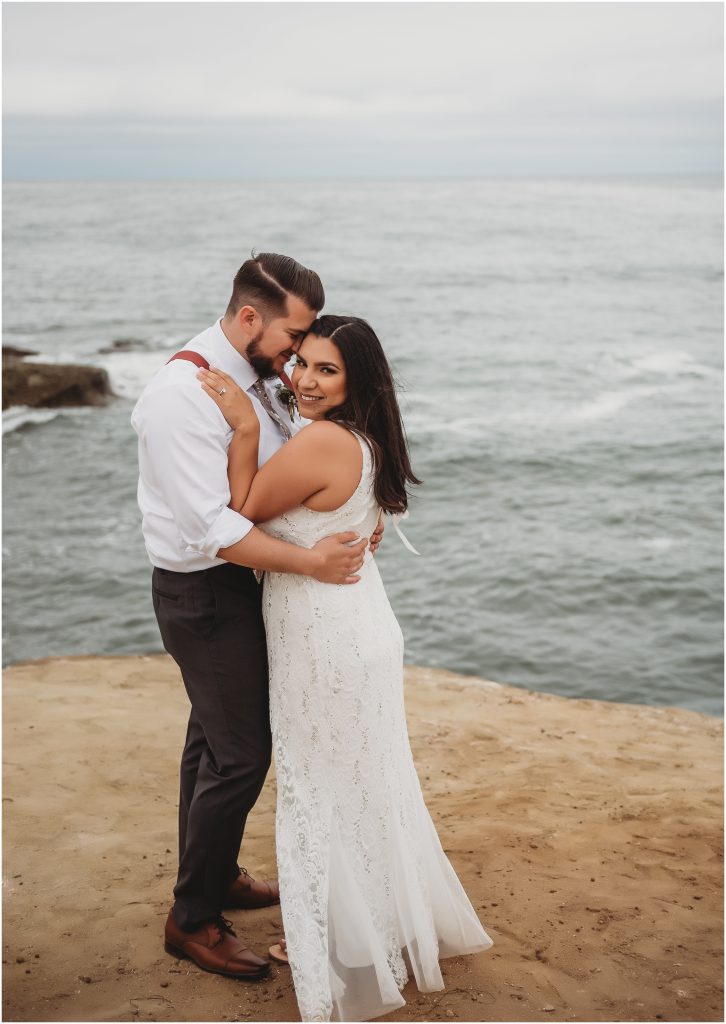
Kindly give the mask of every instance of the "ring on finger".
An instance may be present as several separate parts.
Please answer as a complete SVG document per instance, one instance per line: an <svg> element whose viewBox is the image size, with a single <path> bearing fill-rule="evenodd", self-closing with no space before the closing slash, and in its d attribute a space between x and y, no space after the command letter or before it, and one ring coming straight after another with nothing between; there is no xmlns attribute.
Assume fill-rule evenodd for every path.
<svg viewBox="0 0 726 1024"><path fill-rule="evenodd" d="M219 391L220 396L223 396L226 392L227 391L226 387L222 387Z"/></svg>

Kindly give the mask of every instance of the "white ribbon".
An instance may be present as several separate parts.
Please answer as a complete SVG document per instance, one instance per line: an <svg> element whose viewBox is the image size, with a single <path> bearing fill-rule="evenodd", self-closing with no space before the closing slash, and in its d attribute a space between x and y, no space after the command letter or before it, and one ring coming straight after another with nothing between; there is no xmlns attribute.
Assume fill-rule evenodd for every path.
<svg viewBox="0 0 726 1024"><path fill-rule="evenodd" d="M417 551L406 537L398 525L401 520L409 519L409 512L407 508L404 513L394 514L390 516L395 530L398 536L407 550L420 557L420 553Z"/></svg>

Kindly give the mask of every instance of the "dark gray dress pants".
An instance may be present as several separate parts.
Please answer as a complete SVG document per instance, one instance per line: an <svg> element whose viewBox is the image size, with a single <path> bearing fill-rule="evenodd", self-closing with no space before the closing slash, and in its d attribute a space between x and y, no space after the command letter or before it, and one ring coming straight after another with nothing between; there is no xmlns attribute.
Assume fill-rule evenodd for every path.
<svg viewBox="0 0 726 1024"><path fill-rule="evenodd" d="M205 570L183 573L154 568L152 583L153 604L165 648L179 666L192 708L181 762L179 822L179 868L173 913L178 926L190 931L221 913L227 891L239 872L237 859L248 813L256 801L270 765L271 745L266 641L261 611L261 588L251 570L228 563Z"/></svg>

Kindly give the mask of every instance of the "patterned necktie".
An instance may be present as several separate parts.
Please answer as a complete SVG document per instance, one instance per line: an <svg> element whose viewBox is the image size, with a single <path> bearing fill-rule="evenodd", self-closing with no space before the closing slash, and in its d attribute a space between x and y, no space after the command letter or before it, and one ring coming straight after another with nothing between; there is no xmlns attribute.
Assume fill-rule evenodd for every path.
<svg viewBox="0 0 726 1024"><path fill-rule="evenodd" d="M292 435L291 431L273 407L269 396L261 379L257 379L252 386L255 393L268 414L278 427L281 433L286 441L291 439Z"/></svg>

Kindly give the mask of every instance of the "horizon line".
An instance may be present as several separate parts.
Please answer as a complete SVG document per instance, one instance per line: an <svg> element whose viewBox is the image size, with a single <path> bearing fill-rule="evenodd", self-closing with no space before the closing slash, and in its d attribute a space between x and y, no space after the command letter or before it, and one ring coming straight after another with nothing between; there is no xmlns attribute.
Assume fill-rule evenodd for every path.
<svg viewBox="0 0 726 1024"><path fill-rule="evenodd" d="M103 183L160 184L176 182L182 184L200 183L295 184L342 182L349 183L387 183L428 182L445 183L503 181L575 181L579 180L600 181L643 179L691 180L696 179L718 180L723 184L724 170L716 171L638 171L607 173L569 172L555 172L536 174L522 174L518 173L487 175L476 174L466 175L445 175L355 176L251 177L230 176L218 177L181 177L147 176L143 177L89 176L54 177L38 176L2 176L2 184L34 183L39 184Z"/></svg>

